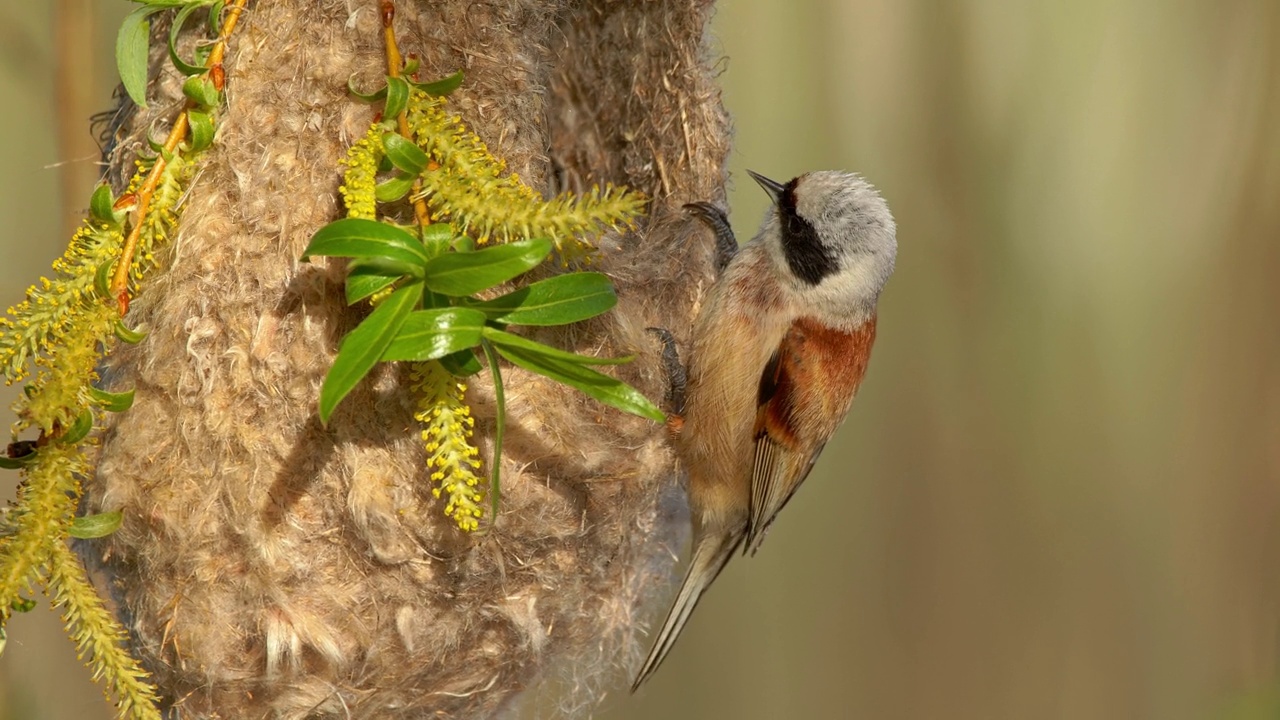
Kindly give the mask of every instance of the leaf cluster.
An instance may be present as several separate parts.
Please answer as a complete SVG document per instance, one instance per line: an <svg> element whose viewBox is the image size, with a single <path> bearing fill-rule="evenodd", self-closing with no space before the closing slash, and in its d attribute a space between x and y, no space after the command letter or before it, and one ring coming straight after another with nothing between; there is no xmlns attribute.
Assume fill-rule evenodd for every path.
<svg viewBox="0 0 1280 720"><path fill-rule="evenodd" d="M210 37L217 37L225 0L132 0L141 5L127 15L117 32L116 49L117 68L123 85L130 98L141 107L146 107L146 92L151 20L154 15L167 10L177 10L168 37L168 48L170 59L178 70L187 76L204 75L209 69L206 64L213 45L212 41L198 43L192 63L183 59L177 49L177 41L192 14L199 10L207 10L207 32ZM207 102L208 106L216 106L217 102Z"/></svg>
<svg viewBox="0 0 1280 720"><path fill-rule="evenodd" d="M644 203L639 195L620 189L595 190L585 198L566 195L547 201L515 177L459 119L443 110L443 96L460 86L461 73L427 84L408 79L417 68L412 62L374 93L350 92L364 100L384 102L382 117L348 152L341 191L349 215L315 233L304 257L325 256L348 259L345 295L349 304L370 301L375 309L341 341L337 356L320 390L319 416L326 424L341 401L380 362L407 361L435 481L434 494L448 493L446 512L464 530L476 530L481 494L473 470L479 467L478 450L470 443L472 419L462 393L464 379L489 365L497 408L490 489L495 511L499 495L499 469L506 413L500 360L577 389L607 405L661 422L662 412L633 387L592 367L623 363L633 358L598 358L567 352L514 333L512 328L566 325L595 317L613 308L617 300L610 278L598 272L570 272L498 292L558 252L562 261L590 256L591 237L606 229L631 224ZM413 203L418 224L404 227L386 219L379 206L407 199ZM478 248L491 239L504 244Z"/></svg>
<svg viewBox="0 0 1280 720"><path fill-rule="evenodd" d="M320 393L320 418L327 423L338 403L381 361L444 360L453 374L465 377L481 369L474 350L490 342L501 357L523 368L571 386L608 405L661 422L662 412L633 387L589 367L627 362L633 358L596 358L563 351L507 331L512 325L543 326L564 325L595 317L611 309L618 300L608 277L598 272L572 272L544 279L487 300L476 296L514 279L539 265L552 253L552 242L538 238L474 250L445 223L425 227L422 241L400 227L364 218L349 218L329 224L315 234L303 257L326 256L350 258L346 290L349 304L363 300L387 288L395 289L344 339Z"/></svg>
<svg viewBox="0 0 1280 720"><path fill-rule="evenodd" d="M194 151L203 150L212 144L215 126L212 114L222 100L221 82L214 77L209 62L215 41L209 40L197 43L192 62L186 61L178 51L177 41L192 15L197 11L207 10L208 36L217 37L225 0L132 0L142 5L126 16L117 34L116 51L117 64L122 83L129 97L140 107L146 107L146 94L151 16L166 10L176 9L167 40L170 61L187 79L183 85L183 92L188 100L186 119L190 129L189 147Z"/></svg>

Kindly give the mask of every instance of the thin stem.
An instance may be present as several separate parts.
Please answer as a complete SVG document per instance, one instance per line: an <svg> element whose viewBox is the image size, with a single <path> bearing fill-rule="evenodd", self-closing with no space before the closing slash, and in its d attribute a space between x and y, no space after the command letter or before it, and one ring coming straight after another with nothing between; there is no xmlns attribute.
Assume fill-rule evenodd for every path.
<svg viewBox="0 0 1280 720"><path fill-rule="evenodd" d="M227 17L223 24L219 39L211 51L206 65L211 69L222 64L228 41L235 28L248 0L236 0L228 11ZM221 90L221 82L217 89Z"/></svg>
<svg viewBox="0 0 1280 720"><path fill-rule="evenodd" d="M381 4L381 14L384 32L385 49L387 64L387 74L394 78L400 77L403 61L395 36L393 24L395 13L394 1L390 0L383 0ZM431 222L425 199L421 198L422 181L419 177L414 180L410 196L419 198L413 201L415 216L420 228L424 228ZM413 140L407 120L407 109L401 111L397 118L398 134L408 139Z"/></svg>
<svg viewBox="0 0 1280 720"><path fill-rule="evenodd" d="M490 483L493 513L492 518L496 521L498 509L500 490L500 472L505 424L505 399L503 385L498 362L498 356L494 347L487 339L482 338L481 343L494 382L495 398L497 409L494 436L494 444Z"/></svg>
<svg viewBox="0 0 1280 720"><path fill-rule="evenodd" d="M165 156L173 153L185 137L188 128L187 115L185 109L175 122L165 143L163 152L159 153L151 170L146 179L136 194L136 208L134 221L127 236L114 272L110 288L111 296L117 299L121 316L127 312L129 300L127 284L128 280L128 272L138 245L144 221L149 211L154 192L160 181L167 164Z"/></svg>
<svg viewBox="0 0 1280 720"><path fill-rule="evenodd" d="M115 269L110 287L111 296L116 298L122 316L127 312L129 300L128 281L129 270L139 242L144 221L149 211L152 198L167 165L165 157L176 152L178 145L185 139L188 129L188 111L195 105L188 100L173 126L145 181L137 191L135 217ZM212 81L217 89L221 90L225 82L225 74L222 64L228 41L248 0L236 0L230 7L217 41L211 51L206 64Z"/></svg>

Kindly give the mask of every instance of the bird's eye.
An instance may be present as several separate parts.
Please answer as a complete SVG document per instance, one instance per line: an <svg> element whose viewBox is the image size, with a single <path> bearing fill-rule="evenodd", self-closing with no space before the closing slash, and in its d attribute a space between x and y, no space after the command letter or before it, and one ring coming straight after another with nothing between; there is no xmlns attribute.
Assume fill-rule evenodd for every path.
<svg viewBox="0 0 1280 720"><path fill-rule="evenodd" d="M800 218L798 214L793 213L783 216L786 223L786 233L789 235L796 235L804 232L807 224L804 220Z"/></svg>

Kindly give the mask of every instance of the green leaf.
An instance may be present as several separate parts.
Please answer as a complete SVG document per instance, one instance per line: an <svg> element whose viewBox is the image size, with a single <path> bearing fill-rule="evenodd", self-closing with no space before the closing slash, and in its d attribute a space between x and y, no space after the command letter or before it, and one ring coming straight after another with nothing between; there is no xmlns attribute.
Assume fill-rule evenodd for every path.
<svg viewBox="0 0 1280 720"><path fill-rule="evenodd" d="M383 135L382 139L387 159L398 169L412 176L417 176L425 170L429 160L425 152L414 143L394 131Z"/></svg>
<svg viewBox="0 0 1280 720"><path fill-rule="evenodd" d="M381 100L386 97L388 90L385 84L377 90L371 93L361 93L355 86L355 76L351 75L348 81L348 92L360 100L368 103L372 103Z"/></svg>
<svg viewBox="0 0 1280 720"><path fill-rule="evenodd" d="M406 109L410 94L410 85L404 78L387 76L387 94L383 112L383 118L396 118Z"/></svg>
<svg viewBox="0 0 1280 720"><path fill-rule="evenodd" d="M184 75L188 76L197 75L205 72L206 68L200 65L188 64L179 56L176 46L179 36L187 20L193 12L201 8L204 3L191 3L183 6L174 17L169 33L168 48L170 59L177 69Z"/></svg>
<svg viewBox="0 0 1280 720"><path fill-rule="evenodd" d="M137 8L126 16L117 34L116 47L116 58L119 75L129 97L141 108L147 108L146 99L150 20L150 16L162 10L163 6L152 5Z"/></svg>
<svg viewBox="0 0 1280 720"><path fill-rule="evenodd" d="M303 255L303 260L313 256L332 256L358 258L384 258L423 266L429 258L422 245L414 236L402 229L374 220L359 218L349 218L335 221L323 227L315 233Z"/></svg>
<svg viewBox="0 0 1280 720"><path fill-rule="evenodd" d="M424 292L424 296L422 306L425 309L441 309L455 306L455 300L446 296L433 292L428 289Z"/></svg>
<svg viewBox="0 0 1280 720"><path fill-rule="evenodd" d="M505 423L505 403L504 388L497 355L492 344L486 340L481 342L491 374L494 386L496 410L496 419L493 440L493 461L491 465L490 491L492 496L492 519L496 520L500 493L500 473Z"/></svg>
<svg viewBox="0 0 1280 720"><path fill-rule="evenodd" d="M398 278L407 276L417 280L422 280L424 270L422 263L406 262L400 259L374 256L353 260L352 264L364 274L374 273L387 277Z"/></svg>
<svg viewBox="0 0 1280 720"><path fill-rule="evenodd" d="M410 76L417 72L420 66L420 60L415 57L409 57L404 63L401 72L401 76Z"/></svg>
<svg viewBox="0 0 1280 720"><path fill-rule="evenodd" d="M367 318L342 339L337 356L322 385L319 401L319 415L322 423L327 424L336 406L371 370L399 332L406 319L420 300L423 289L421 282L415 282L397 290L377 306Z"/></svg>
<svg viewBox="0 0 1280 720"><path fill-rule="evenodd" d="M110 187L105 183L101 183L95 188L90 201L90 216L97 222L108 225L118 225L114 210L114 200Z"/></svg>
<svg viewBox="0 0 1280 720"><path fill-rule="evenodd" d="M95 273L94 285L95 291L100 299L106 300L111 299L111 294L110 287L114 266L116 262L113 258L103 262L97 269Z"/></svg>
<svg viewBox="0 0 1280 720"><path fill-rule="evenodd" d="M85 438L93 428L93 415L91 409L85 409L56 441L62 444L76 444Z"/></svg>
<svg viewBox="0 0 1280 720"><path fill-rule="evenodd" d="M0 469L16 470L24 467L36 459L38 452L38 446L32 441L21 441L23 442L14 443L9 446L9 451L22 450L27 450L27 452L17 457L12 457L6 452L0 455Z"/></svg>
<svg viewBox="0 0 1280 720"><path fill-rule="evenodd" d="M490 288L524 273L541 263L551 251L552 243L545 239L531 239L468 252L447 253L436 257L427 262L425 278L428 286L435 292L454 297L468 296Z"/></svg>
<svg viewBox="0 0 1280 720"><path fill-rule="evenodd" d="M94 539L104 537L116 531L122 523L123 517L123 511L114 511L73 518L69 531L69 535L74 538L81 539Z"/></svg>
<svg viewBox="0 0 1280 720"><path fill-rule="evenodd" d="M187 114L191 135L189 142L190 149L194 152L202 151L212 145L215 133L215 128L212 117L209 113L192 109Z"/></svg>
<svg viewBox="0 0 1280 720"><path fill-rule="evenodd" d="M447 251L453 239L453 227L447 223L434 223L422 229L422 241L430 257L435 257Z"/></svg>
<svg viewBox="0 0 1280 720"><path fill-rule="evenodd" d="M545 357L558 361L582 365L617 365L629 363L634 360L634 356L627 356L616 358L605 358L580 355L568 352L492 327L485 327L484 332L484 337L503 348L512 349Z"/></svg>
<svg viewBox="0 0 1280 720"><path fill-rule="evenodd" d="M215 0L210 7L207 25L207 31L210 36L216 36L220 34L221 28L221 17L225 4L225 0Z"/></svg>
<svg viewBox="0 0 1280 720"><path fill-rule="evenodd" d="M35 598L28 598L18 595L11 601L10 610L21 613L26 613L32 611L37 605Z"/></svg>
<svg viewBox="0 0 1280 720"><path fill-rule="evenodd" d="M483 312L462 308L447 308L411 312L394 339L381 356L382 361L422 361L440 358L446 355L476 346L480 341L485 319Z"/></svg>
<svg viewBox="0 0 1280 720"><path fill-rule="evenodd" d="M463 81L463 71L458 71L451 75L436 81L425 83L410 83L416 88L432 95L441 96L447 95L459 87Z"/></svg>
<svg viewBox="0 0 1280 720"><path fill-rule="evenodd" d="M393 284L403 276L399 274L391 275L383 274L382 268L372 265L365 266L361 261L353 261L349 264L345 287L346 300L349 305L354 304L369 297Z"/></svg>
<svg viewBox="0 0 1280 720"><path fill-rule="evenodd" d="M183 83L182 90L184 95L199 107L208 108L216 108L221 102L221 94L207 75L203 74L190 77Z"/></svg>
<svg viewBox="0 0 1280 720"><path fill-rule="evenodd" d="M498 352L515 365L578 389L589 396L605 404L623 411L659 422L665 422L665 415L639 391L623 382L579 364L566 362L520 349L498 345Z"/></svg>
<svg viewBox="0 0 1280 720"><path fill-rule="evenodd" d="M467 349L437 359L445 369L453 375L463 379L480 372L483 368L473 350Z"/></svg>
<svg viewBox="0 0 1280 720"><path fill-rule="evenodd" d="M121 319L116 319L113 326L113 332L118 339L129 344L138 344L146 337L147 333L142 331L133 330L124 325Z"/></svg>
<svg viewBox="0 0 1280 720"><path fill-rule="evenodd" d="M405 173L399 173L395 176L375 185L375 196L378 202L395 202L406 196L411 189L416 177Z"/></svg>
<svg viewBox="0 0 1280 720"><path fill-rule="evenodd" d="M576 272L546 279L491 300L469 305L484 312L490 320L501 323L534 326L563 325L591 318L606 312L616 305L617 297L610 279L605 274L594 272Z"/></svg>
<svg viewBox="0 0 1280 720"><path fill-rule="evenodd" d="M118 393L105 391L90 385L88 392L93 401L105 410L112 412L124 412L132 406L135 393L133 389Z"/></svg>

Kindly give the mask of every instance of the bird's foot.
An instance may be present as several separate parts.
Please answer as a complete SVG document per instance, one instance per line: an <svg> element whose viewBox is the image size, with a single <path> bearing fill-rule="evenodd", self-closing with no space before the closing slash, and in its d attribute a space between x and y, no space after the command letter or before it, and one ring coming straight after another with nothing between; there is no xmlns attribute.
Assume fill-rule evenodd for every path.
<svg viewBox="0 0 1280 720"><path fill-rule="evenodd" d="M687 370L680 361L675 339L672 333L665 328L649 327L645 329L655 335L662 344L662 360L668 383L666 399L669 411L676 416L672 421L678 423L684 412L687 386Z"/></svg>
<svg viewBox="0 0 1280 720"><path fill-rule="evenodd" d="M716 253L715 257L716 275L719 276L737 252L739 247L725 212L712 204L704 202L696 202L683 205L684 209L709 227L714 232L716 243Z"/></svg>

